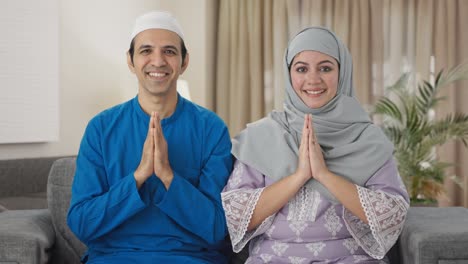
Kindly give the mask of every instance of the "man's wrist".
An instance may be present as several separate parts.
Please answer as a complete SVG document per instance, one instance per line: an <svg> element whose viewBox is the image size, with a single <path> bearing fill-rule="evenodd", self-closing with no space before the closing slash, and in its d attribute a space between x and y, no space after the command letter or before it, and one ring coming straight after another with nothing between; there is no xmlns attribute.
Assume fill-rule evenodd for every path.
<svg viewBox="0 0 468 264"><path fill-rule="evenodd" d="M167 189L169 189L169 187L174 177L174 174L171 168L170 167L162 170L157 174L156 174L161 181L162 181L166 188Z"/></svg>
<svg viewBox="0 0 468 264"><path fill-rule="evenodd" d="M142 184L146 181L147 177L146 177L141 173L139 172L141 171L136 170L134 173L134 177L136 182L137 188L138 189L140 188Z"/></svg>

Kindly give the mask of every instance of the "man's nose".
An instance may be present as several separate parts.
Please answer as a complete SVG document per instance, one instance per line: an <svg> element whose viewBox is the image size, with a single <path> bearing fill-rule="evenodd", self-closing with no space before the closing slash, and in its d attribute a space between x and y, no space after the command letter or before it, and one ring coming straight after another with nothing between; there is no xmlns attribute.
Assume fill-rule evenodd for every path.
<svg viewBox="0 0 468 264"><path fill-rule="evenodd" d="M167 63L166 59L163 53L161 52L154 52L151 57L151 64L152 64L157 67L161 67L166 65Z"/></svg>

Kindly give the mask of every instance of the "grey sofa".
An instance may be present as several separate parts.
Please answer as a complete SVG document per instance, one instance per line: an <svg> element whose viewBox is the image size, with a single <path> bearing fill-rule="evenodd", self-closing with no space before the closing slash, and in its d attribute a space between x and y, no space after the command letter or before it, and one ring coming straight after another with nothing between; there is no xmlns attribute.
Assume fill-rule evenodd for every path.
<svg viewBox="0 0 468 264"><path fill-rule="evenodd" d="M65 157L63 158L47 158L52 160L48 169L49 173L44 183L47 195L46 202L46 209L12 210L7 210L0 213L0 264L11 264L15 263L22 264L37 264L41 263L62 264L67 264L80 263L80 256L85 252L86 248L74 235L69 229L66 223L66 216L70 202L71 192L71 186L75 170L75 157ZM35 161L28 159L19 160L29 165L36 165L42 168L46 166L43 159L39 159ZM26 180L23 184L28 184L28 177ZM33 167L28 169L35 171ZM0 173L0 178L4 176ZM21 208L27 207L22 205Z"/></svg>
<svg viewBox="0 0 468 264"><path fill-rule="evenodd" d="M75 157L67 157L55 161L50 170L47 185L47 195L48 209L16 210L7 210L0 213L0 264L12 263L25 264L50 263L70 264L79 263L80 257L87 248L72 234L66 224L66 216L70 199L70 191L75 169ZM399 240L388 255L392 263L419 264L455 264L468 263L468 209L460 207L443 208L415 207L410 209L404 229ZM232 263L242 263L245 255L239 254L233 256Z"/></svg>
<svg viewBox="0 0 468 264"><path fill-rule="evenodd" d="M46 195L47 185L47 181L50 169L54 161L64 156L58 157L27 158L23 159L0 160L0 208L13 210L20 209L42 209L47 208L47 199Z"/></svg>

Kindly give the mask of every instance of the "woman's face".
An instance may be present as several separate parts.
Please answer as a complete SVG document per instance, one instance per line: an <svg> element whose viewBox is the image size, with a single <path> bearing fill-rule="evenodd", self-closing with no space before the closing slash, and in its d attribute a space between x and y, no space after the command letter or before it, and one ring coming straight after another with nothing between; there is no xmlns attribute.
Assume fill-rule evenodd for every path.
<svg viewBox="0 0 468 264"><path fill-rule="evenodd" d="M290 71L292 86L303 102L310 108L319 108L323 106L333 99L337 92L339 73L339 66L337 61L332 57L317 51L302 51L295 56L291 64Z"/></svg>

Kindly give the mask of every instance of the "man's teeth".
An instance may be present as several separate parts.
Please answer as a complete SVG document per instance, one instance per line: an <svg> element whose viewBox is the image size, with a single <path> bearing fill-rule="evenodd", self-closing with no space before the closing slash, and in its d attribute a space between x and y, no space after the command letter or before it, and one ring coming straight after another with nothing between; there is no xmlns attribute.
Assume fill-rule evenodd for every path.
<svg viewBox="0 0 468 264"><path fill-rule="evenodd" d="M314 95L320 94L324 92L326 90L311 91L306 90L306 93Z"/></svg>
<svg viewBox="0 0 468 264"><path fill-rule="evenodd" d="M167 74L163 73L149 73L150 76L155 77L163 77Z"/></svg>

